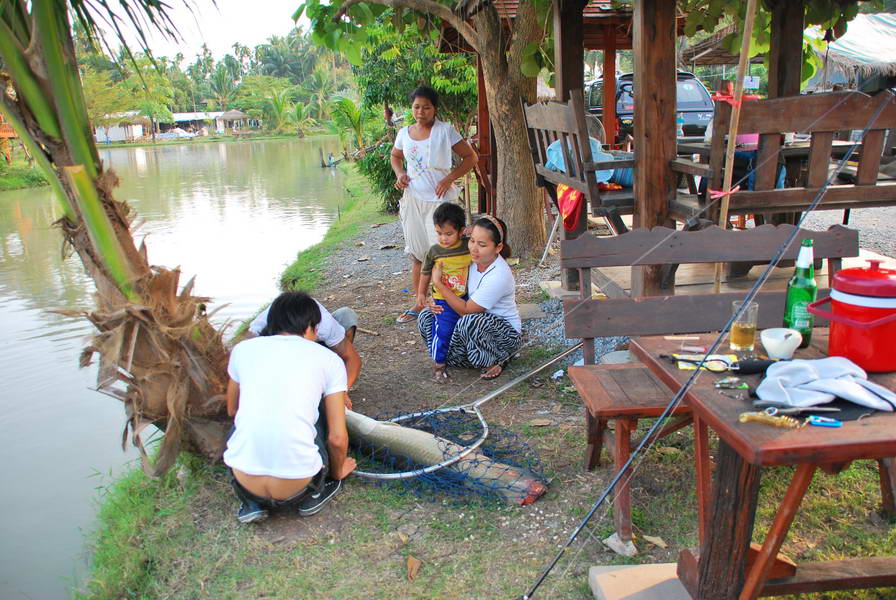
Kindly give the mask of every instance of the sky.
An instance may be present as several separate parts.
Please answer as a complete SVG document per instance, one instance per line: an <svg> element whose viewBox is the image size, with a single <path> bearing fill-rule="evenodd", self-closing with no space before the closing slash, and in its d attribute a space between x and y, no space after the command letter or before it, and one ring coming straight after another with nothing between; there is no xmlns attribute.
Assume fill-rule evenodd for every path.
<svg viewBox="0 0 896 600"><path fill-rule="evenodd" d="M207 43L216 60L221 59L226 53L231 52L233 43L238 42L251 48L264 42L273 35L286 35L294 26L291 16L302 0L217 0L216 5L210 0L188 0L193 9L192 13L184 0L168 0L170 16L180 32L182 40L176 43L157 35L150 37L150 46L156 56L174 57L178 51L184 55L186 63L192 63L203 43ZM133 48L138 47L135 37L129 37L129 44ZM307 29L308 21L303 18L299 24ZM108 41L115 47L114 37L110 36Z"/></svg>

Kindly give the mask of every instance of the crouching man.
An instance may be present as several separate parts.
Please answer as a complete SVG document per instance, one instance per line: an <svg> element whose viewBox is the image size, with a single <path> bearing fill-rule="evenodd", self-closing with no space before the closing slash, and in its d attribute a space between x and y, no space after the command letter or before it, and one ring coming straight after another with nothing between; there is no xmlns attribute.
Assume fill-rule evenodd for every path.
<svg viewBox="0 0 896 600"><path fill-rule="evenodd" d="M345 363L338 355L316 342L321 313L319 305L303 292L285 292L271 304L266 325L260 336L237 344L232 351L228 368L230 379L226 393L228 414L236 418L223 458L231 471L233 488L241 502L237 518L244 523L257 522L267 517L270 509L286 505L295 506L299 516L309 516L318 512L340 489L342 480L356 468L355 460L347 456L348 440L345 418L347 379Z"/></svg>

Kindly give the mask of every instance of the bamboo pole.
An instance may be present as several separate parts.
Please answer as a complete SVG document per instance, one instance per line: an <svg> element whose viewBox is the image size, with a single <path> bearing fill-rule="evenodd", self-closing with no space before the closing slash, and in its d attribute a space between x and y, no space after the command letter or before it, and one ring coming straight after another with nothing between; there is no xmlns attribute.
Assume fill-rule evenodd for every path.
<svg viewBox="0 0 896 600"><path fill-rule="evenodd" d="M728 217L734 158L744 84L744 79L749 59L749 51L756 10L757 0L748 0L747 5L740 53L735 84L734 98L728 134L725 161L723 186L719 217L719 226L725 230L728 226ZM723 263L715 263L714 292L719 294L722 274Z"/></svg>

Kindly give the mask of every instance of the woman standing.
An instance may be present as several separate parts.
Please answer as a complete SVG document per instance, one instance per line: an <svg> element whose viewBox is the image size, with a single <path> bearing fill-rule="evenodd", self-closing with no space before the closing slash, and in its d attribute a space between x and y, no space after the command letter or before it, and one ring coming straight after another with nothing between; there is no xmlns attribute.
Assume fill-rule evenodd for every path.
<svg viewBox="0 0 896 600"><path fill-rule="evenodd" d="M396 188L404 190L399 206L399 213L406 245L404 250L411 256L412 290L418 290L422 262L427 252L436 242L432 216L439 204L445 201L454 202L460 191L452 184L476 166L477 154L450 124L437 120L438 95L431 87L421 86L413 91L410 97L415 123L399 130L389 161L396 176ZM424 305L416 304L396 319L401 323L415 320ZM463 161L452 171L452 152L456 153Z"/></svg>
<svg viewBox="0 0 896 600"><path fill-rule="evenodd" d="M515 299L515 278L505 258L510 256L510 246L506 243L507 229L503 220L487 216L476 220L470 236L469 247L472 260L467 279L468 300L463 299L450 291L442 281L440 264L435 265L432 275L433 285L441 291L446 303L460 315L449 344L447 364L454 367L483 369L481 377L487 379L497 378L520 347L521 321ZM430 346L434 313L442 309L435 305L420 312L418 327L427 348Z"/></svg>

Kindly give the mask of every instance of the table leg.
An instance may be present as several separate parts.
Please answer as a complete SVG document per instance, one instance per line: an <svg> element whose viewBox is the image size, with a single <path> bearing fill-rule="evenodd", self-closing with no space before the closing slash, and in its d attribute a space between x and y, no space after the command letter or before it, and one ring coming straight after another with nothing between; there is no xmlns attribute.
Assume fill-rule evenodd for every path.
<svg viewBox="0 0 896 600"><path fill-rule="evenodd" d="M734 600L743 586L749 548L754 521L760 480L761 468L745 461L724 441L720 439L718 457L712 491L713 499L709 519L712 535L707 535L705 542L700 548L698 581L696 598L703 600Z"/></svg>
<svg viewBox="0 0 896 600"><path fill-rule="evenodd" d="M704 421L695 415L693 419L695 443L696 494L698 518L698 534L699 546L703 547L706 541L707 521L708 517L707 510L711 487L711 469L709 451L708 428Z"/></svg>
<svg viewBox="0 0 896 600"><path fill-rule="evenodd" d="M759 594L795 516L799 506L810 484L816 468L815 464L799 464L764 542L761 550L748 574L739 600L755 600Z"/></svg>
<svg viewBox="0 0 896 600"><path fill-rule="evenodd" d="M882 502L882 512L889 517L896 515L896 499L894 499L894 489L896 482L896 461L892 458L877 459L878 464Z"/></svg>

